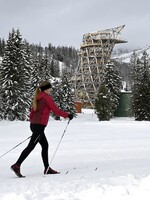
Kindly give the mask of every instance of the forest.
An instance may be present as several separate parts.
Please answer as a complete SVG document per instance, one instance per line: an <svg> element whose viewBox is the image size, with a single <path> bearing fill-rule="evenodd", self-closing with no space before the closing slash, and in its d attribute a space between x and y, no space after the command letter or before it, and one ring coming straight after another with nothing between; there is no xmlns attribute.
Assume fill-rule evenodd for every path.
<svg viewBox="0 0 150 200"><path fill-rule="evenodd" d="M73 104L74 100L74 95L71 87L70 78L74 72L78 62L78 53L76 49L72 47L55 47L50 44L46 47L42 47L41 45L30 44L24 39L23 39L19 29L15 30L13 28L9 35L8 40L0 39L0 57L2 58L2 62L0 64L0 101L1 105L0 112L0 118L10 120L27 120L28 118L29 109L31 108L33 94L38 84L44 80L48 80L53 82L53 87L54 92L53 96L60 108L71 113L75 114L75 109ZM59 92L59 98L57 97Z"/></svg>
<svg viewBox="0 0 150 200"><path fill-rule="evenodd" d="M78 51L73 47L68 47L60 46L56 47L49 43L47 47L43 47L39 44L29 44L26 39L23 39L19 29L15 30L13 28L9 35L8 40L0 39L0 101L1 106L0 109L0 119L5 120L28 120L29 109L31 108L32 104L33 94L39 83L45 80L51 81L53 86L53 97L56 102L58 107L75 115L76 115L75 104L75 92L72 86L71 78L75 73L78 66ZM149 56L145 51L140 59L134 52L129 63L120 63L116 60L112 60L107 64L103 73L103 79L99 87L95 101L96 102L95 107L99 120L110 120L114 115L114 113L119 105L119 101L121 90L123 89L132 91L132 108L136 120L150 120L150 106L149 102L150 96L150 60ZM126 88L122 88L122 83L126 81Z"/></svg>

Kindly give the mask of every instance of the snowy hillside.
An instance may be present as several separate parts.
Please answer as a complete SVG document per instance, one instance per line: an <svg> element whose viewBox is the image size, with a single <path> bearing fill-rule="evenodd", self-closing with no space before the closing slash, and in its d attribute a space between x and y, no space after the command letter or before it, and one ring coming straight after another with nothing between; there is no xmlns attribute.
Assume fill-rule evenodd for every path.
<svg viewBox="0 0 150 200"><path fill-rule="evenodd" d="M130 62L130 58L134 51L136 53L139 58L141 58L142 55L145 50L150 56L150 46L148 47L143 48L128 52L129 53L124 53L120 55L116 55L112 56L112 59L114 59L119 62L129 63Z"/></svg>
<svg viewBox="0 0 150 200"><path fill-rule="evenodd" d="M26 142L20 145L5 156L0 159L0 199L5 200L90 200L150 200L150 136L149 132L150 128L150 122L138 122L131 118L117 118L110 121L99 122L93 110L83 110L84 112L71 121L60 146L52 163L51 167L59 171L60 175L43 175L43 167L40 155L41 148L39 144L23 164L21 170L22 174L27 176L19 180L9 168L16 160L23 149L28 144ZM30 136L29 122L22 122L16 121L14 122L0 121L0 128L1 132L0 143L0 153L1 155L25 139ZM57 121L50 119L49 124L46 129L46 133L49 143L50 161L54 152L68 121L67 120Z"/></svg>

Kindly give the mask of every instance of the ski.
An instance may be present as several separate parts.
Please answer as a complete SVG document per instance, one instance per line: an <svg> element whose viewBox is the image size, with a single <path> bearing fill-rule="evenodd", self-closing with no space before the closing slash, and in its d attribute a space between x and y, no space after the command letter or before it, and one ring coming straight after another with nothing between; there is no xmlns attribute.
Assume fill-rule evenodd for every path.
<svg viewBox="0 0 150 200"><path fill-rule="evenodd" d="M68 170L64 172L63 172L56 173L62 175L60 174L64 175L62 174L66 175L70 173L71 171L76 170L80 170L84 168L78 168L74 167L74 168ZM11 167L11 170L15 173L18 178L24 178L27 176L24 176L20 173L16 173ZM57 175L55 174L44 174L43 177L45 177L51 175ZM97 167L93 169L93 171L97 171L99 169Z"/></svg>
<svg viewBox="0 0 150 200"><path fill-rule="evenodd" d="M74 167L74 168L66 171L65 174L66 176L70 171L75 170L79 170L83 168L78 168ZM97 166L94 170L93 168L93 171L97 171L98 170Z"/></svg>

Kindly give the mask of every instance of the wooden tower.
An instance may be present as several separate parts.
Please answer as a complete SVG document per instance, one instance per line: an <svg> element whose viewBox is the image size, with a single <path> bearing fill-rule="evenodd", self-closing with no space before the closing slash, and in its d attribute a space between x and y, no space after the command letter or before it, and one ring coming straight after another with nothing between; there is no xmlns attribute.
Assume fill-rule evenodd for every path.
<svg viewBox="0 0 150 200"><path fill-rule="evenodd" d="M110 59L112 51L115 45L119 43L123 43L127 42L123 40L119 38L119 35L121 31L124 27L125 25L114 28L90 33L88 33L83 35L83 41L80 48L79 55L79 63L77 71L75 77L75 89L76 97L77 101L81 101L86 107L88 106L94 108L95 95L100 84L104 68Z"/></svg>

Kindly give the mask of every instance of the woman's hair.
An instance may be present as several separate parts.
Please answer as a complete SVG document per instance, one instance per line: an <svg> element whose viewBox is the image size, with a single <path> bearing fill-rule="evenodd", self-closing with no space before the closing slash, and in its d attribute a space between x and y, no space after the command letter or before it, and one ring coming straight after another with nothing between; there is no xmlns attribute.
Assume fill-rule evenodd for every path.
<svg viewBox="0 0 150 200"><path fill-rule="evenodd" d="M39 86L36 88L33 99L33 108L35 112L37 109L37 97L38 95L41 91L41 87L51 84L47 81L42 81L44 82L41 82Z"/></svg>

